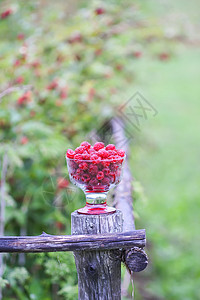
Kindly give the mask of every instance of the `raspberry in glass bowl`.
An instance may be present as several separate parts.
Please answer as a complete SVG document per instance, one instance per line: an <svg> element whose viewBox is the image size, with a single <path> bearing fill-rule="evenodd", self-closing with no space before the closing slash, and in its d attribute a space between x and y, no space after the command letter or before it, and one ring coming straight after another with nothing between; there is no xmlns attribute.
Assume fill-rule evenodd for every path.
<svg viewBox="0 0 200 300"><path fill-rule="evenodd" d="M116 211L116 209L112 207L107 206L107 195L108 191L119 183L121 179L122 175L123 164L125 159L125 152L122 150L117 150L113 144L110 144L105 147L103 143L99 142L92 146L87 142L83 142L80 146L75 149L75 151L68 149L66 155L67 164L70 178L71 182L83 190L86 196L86 206L78 210L79 213L86 214L93 214L112 213Z"/></svg>

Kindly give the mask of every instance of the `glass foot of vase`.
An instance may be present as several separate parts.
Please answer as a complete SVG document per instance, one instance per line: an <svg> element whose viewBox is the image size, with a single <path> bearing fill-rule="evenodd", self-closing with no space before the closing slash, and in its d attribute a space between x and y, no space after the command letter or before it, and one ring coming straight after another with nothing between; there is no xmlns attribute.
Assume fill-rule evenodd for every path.
<svg viewBox="0 0 200 300"><path fill-rule="evenodd" d="M116 209L113 207L109 207L106 203L100 204L92 204L86 203L86 206L82 208L78 209L78 213L81 214L90 215L95 214L93 215L106 214L110 214L116 212Z"/></svg>

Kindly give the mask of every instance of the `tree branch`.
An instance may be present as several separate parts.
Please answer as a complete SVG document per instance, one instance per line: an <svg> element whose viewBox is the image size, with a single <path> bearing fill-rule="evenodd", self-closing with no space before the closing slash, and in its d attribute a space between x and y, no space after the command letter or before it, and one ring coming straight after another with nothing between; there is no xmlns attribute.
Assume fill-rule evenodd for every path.
<svg viewBox="0 0 200 300"><path fill-rule="evenodd" d="M31 85L24 85L20 86L13 86L8 88L0 93L0 103L2 102L2 98L8 94L15 92L16 91L23 90L27 91L25 90L30 90L34 87Z"/></svg>

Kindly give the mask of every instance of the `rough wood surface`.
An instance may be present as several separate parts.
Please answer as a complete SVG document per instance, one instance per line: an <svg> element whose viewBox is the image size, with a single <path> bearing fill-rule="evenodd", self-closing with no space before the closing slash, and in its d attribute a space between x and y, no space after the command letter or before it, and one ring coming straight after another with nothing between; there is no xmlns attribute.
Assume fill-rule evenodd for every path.
<svg viewBox="0 0 200 300"><path fill-rule="evenodd" d="M118 117L112 119L111 124L116 147L119 148L121 147L121 142L124 141L123 150L126 152L126 158L123 171L123 177L121 182L115 190L114 201L116 208L121 210L123 214L124 221L123 226L123 232L131 231L135 229L135 226L133 210L133 200L132 196L133 188L133 178L130 170L128 161L129 155L129 145L125 141L127 141L124 130L125 125L122 119ZM123 259L126 266L129 272L138 272L143 270L147 267L148 263L148 258L146 254L143 250L134 247L134 248L125 251L123 255Z"/></svg>
<svg viewBox="0 0 200 300"><path fill-rule="evenodd" d="M133 178L128 165L129 149L128 144L126 141L126 137L124 133L124 126L123 121L119 118L115 117L117 118L113 118L111 123L113 132L113 137L115 141L116 148L118 148L118 150L121 146L126 153L126 159L124 165L123 171L123 175L122 179L120 183L116 188L115 190L114 199L115 207L120 210L122 211L124 220L123 226L123 230L124 232L129 231L133 231L135 228L133 210L133 200L132 196L133 186L132 187ZM121 142L124 141L124 143L122 147Z"/></svg>
<svg viewBox="0 0 200 300"><path fill-rule="evenodd" d="M100 236L98 231L96 234L90 235L87 234L83 235L78 235L74 236L72 235L66 236L68 235L59 236L49 235L45 233L39 236L6 236L0 237L0 252L49 252L60 251L89 250L104 250L115 249L124 248L122 249L132 248L133 246L144 247L145 245L145 230L136 230L132 232L121 233L117 233L117 228L114 233L102 234ZM103 229L102 232L106 232ZM88 231L90 228L88 226Z"/></svg>
<svg viewBox="0 0 200 300"><path fill-rule="evenodd" d="M121 251L117 250L106 251L78 251L74 252L75 259L78 275L79 296L79 300L121 300ZM108 215L81 215L76 212L72 213L71 217L72 225L72 234L89 234L87 235L95 234L116 233L122 231L123 225L122 213L118 210L116 213Z"/></svg>
<svg viewBox="0 0 200 300"><path fill-rule="evenodd" d="M148 263L148 258L145 252L145 251L140 248L136 247L133 248L125 251L123 257L124 262L126 265L130 273L133 272L138 272L142 271L147 267Z"/></svg>

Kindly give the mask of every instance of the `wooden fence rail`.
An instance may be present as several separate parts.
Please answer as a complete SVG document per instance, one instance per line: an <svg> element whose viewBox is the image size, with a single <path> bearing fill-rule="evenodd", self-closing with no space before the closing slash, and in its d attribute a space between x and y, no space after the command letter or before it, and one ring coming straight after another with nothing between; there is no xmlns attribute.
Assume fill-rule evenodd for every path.
<svg viewBox="0 0 200 300"><path fill-rule="evenodd" d="M6 236L0 237L0 252L23 252L27 253L42 252L69 251L88 250L102 250L121 249L125 249L132 248L136 246L142 248L145 246L146 240L145 233L145 229L141 230L135 230L131 232L119 233L108 234L80 235L69 235L57 236L51 235L44 233L38 236Z"/></svg>

